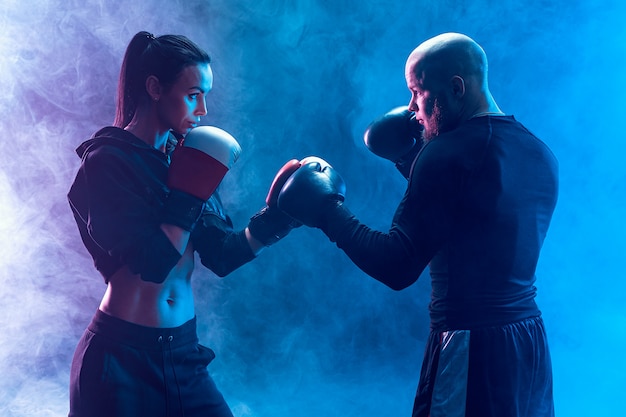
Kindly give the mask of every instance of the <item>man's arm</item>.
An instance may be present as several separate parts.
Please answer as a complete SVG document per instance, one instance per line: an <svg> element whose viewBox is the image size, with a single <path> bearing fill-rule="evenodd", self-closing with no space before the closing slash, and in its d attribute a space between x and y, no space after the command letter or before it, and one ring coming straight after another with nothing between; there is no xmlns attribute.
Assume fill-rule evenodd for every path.
<svg viewBox="0 0 626 417"><path fill-rule="evenodd" d="M393 289L400 290L413 284L450 234L454 209L458 198L461 173L440 158L436 148L428 150L426 146L415 163L406 192L395 213L389 232L376 231L361 223L343 203L343 198L337 198L332 178L339 174L325 175L301 169L294 176L294 180L287 183L281 192L278 205L294 217L300 220L310 218L315 219L314 224L304 222L310 226L318 227L347 254L350 259L364 272ZM331 166L324 171L333 172Z"/></svg>

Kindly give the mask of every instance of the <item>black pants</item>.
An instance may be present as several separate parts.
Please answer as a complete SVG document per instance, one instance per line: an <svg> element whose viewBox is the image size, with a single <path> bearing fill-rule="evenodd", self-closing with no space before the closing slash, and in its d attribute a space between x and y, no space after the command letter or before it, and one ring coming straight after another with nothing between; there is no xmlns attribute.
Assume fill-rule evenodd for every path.
<svg viewBox="0 0 626 417"><path fill-rule="evenodd" d="M468 330L455 330L444 332L431 332L428 340L412 417L554 417L552 369L546 334L541 316L511 324Z"/></svg>
<svg viewBox="0 0 626 417"><path fill-rule="evenodd" d="M132 417L144 416L157 417L233 417L223 397L216 387L206 368L215 355L211 349L198 344L195 318L177 328L153 328L136 325L107 315L98 310L79 342L73 358L70 380L70 408L69 417Z"/></svg>

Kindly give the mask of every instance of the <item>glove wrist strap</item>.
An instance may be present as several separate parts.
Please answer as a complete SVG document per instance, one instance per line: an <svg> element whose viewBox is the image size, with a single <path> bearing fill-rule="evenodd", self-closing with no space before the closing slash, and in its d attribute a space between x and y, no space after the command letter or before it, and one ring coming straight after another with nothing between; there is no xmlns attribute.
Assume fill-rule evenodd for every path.
<svg viewBox="0 0 626 417"><path fill-rule="evenodd" d="M253 216L252 216L248 225L248 229L254 238L260 242L265 246L271 246L287 235L293 228L299 226L298 222L276 208L266 206Z"/></svg>

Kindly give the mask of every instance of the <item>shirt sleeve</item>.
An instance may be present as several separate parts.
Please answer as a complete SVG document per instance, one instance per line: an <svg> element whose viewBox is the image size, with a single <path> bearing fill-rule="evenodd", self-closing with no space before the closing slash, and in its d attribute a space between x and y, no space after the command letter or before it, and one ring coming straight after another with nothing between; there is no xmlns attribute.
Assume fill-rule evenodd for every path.
<svg viewBox="0 0 626 417"><path fill-rule="evenodd" d="M128 266L133 273L140 274L143 280L159 283L163 282L171 270L182 257L160 228L160 220L163 198L152 188L140 179L137 175L149 175L149 173L139 173L136 162L123 151L114 147L103 146L87 154L78 175L84 177L86 200L86 215L87 231L93 242L111 257Z"/></svg>
<svg viewBox="0 0 626 417"><path fill-rule="evenodd" d="M414 166L405 194L396 211L389 232L376 231L363 224L343 205L336 206L323 230L349 257L364 272L393 289L400 290L409 286L415 282L438 250L440 249L451 232L454 221L454 212L463 184L463 169L447 156L435 143L430 143L420 154Z"/></svg>
<svg viewBox="0 0 626 417"><path fill-rule="evenodd" d="M195 250L198 254L203 265L219 276L223 277L255 258L254 254L246 238L244 230L234 231L231 219L225 213L217 191L212 196L207 203L204 213L192 233L192 242Z"/></svg>

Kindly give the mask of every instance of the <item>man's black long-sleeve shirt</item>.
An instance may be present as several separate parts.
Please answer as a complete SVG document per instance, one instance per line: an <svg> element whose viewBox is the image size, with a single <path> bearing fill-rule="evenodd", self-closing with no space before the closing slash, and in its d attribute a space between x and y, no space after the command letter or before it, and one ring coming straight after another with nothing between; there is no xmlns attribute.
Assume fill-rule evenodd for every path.
<svg viewBox="0 0 626 417"><path fill-rule="evenodd" d="M470 119L454 130L440 135L426 144L415 160L406 192L396 212L388 234L373 230L362 224L342 204L333 212L323 230L363 271L390 287L399 290L412 284L429 263L432 282L431 325L434 330L466 329L512 322L541 314L535 302L535 272L540 252L556 203L558 191L558 163L548 147L511 116L488 116Z"/></svg>

